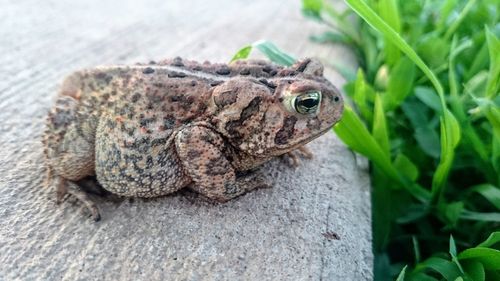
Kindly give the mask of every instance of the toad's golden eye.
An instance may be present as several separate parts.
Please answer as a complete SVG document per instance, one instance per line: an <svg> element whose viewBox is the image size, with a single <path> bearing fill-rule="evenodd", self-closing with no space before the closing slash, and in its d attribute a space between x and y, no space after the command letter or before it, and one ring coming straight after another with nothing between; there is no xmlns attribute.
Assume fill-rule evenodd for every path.
<svg viewBox="0 0 500 281"><path fill-rule="evenodd" d="M321 102L321 92L317 91L313 91L305 93L296 96L293 101L292 103L294 108L297 113L304 114L315 114L318 112L319 106Z"/></svg>

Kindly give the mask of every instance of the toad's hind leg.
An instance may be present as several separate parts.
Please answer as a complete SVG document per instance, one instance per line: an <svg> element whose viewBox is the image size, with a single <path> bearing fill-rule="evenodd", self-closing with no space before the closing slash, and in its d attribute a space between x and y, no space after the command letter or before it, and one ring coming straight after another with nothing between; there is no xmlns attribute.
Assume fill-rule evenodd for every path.
<svg viewBox="0 0 500 281"><path fill-rule="evenodd" d="M54 182L56 186L56 201L58 204L62 202L66 194L72 195L85 205L85 206L89 211L93 220L95 221L99 221L101 217L98 209L96 205L93 200L89 198L88 194L84 191L83 191L81 187L72 181L66 179L60 176L54 176Z"/></svg>
<svg viewBox="0 0 500 281"><path fill-rule="evenodd" d="M98 220L100 216L98 211L94 204L87 195L75 182L90 175L95 174L94 139L96 123L97 118L91 111L85 108L81 108L80 100L70 95L61 95L57 100L55 106L48 115L47 122L47 129L44 134L43 141L45 148L44 152L48 171L47 186L56 188L56 198L58 202L62 201L64 195L68 194L72 195L84 204L91 212L94 220ZM63 86L62 93L64 94L67 87Z"/></svg>

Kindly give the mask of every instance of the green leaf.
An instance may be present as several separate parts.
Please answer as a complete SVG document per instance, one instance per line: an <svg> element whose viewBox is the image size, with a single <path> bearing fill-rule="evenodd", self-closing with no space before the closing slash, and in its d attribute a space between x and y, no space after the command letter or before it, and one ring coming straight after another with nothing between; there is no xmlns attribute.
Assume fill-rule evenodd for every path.
<svg viewBox="0 0 500 281"><path fill-rule="evenodd" d="M484 70L480 71L476 74L464 84L464 87L469 94L479 97L482 97L484 93L486 88L486 84L488 77L488 72Z"/></svg>
<svg viewBox="0 0 500 281"><path fill-rule="evenodd" d="M310 36L310 38L313 42L322 43L334 43L349 44L352 42L351 41L348 37L343 34L338 33L330 31L325 32L321 34L315 35Z"/></svg>
<svg viewBox="0 0 500 281"><path fill-rule="evenodd" d="M456 256L457 254L457 250L455 242L452 235L450 235L449 246L449 252L452 257Z"/></svg>
<svg viewBox="0 0 500 281"><path fill-rule="evenodd" d="M489 61L488 52L488 45L484 44L480 49L475 56L471 66L470 67L467 71L465 75L465 79L468 80L473 76L475 75L484 68L488 65L488 59Z"/></svg>
<svg viewBox="0 0 500 281"><path fill-rule="evenodd" d="M484 241L477 246L479 247L487 247L489 248L496 244L500 242L500 231L495 232L491 233L489 237Z"/></svg>
<svg viewBox="0 0 500 281"><path fill-rule="evenodd" d="M237 51L235 55L232 58L230 62L241 59L247 59L254 47L260 51L270 59L271 61L281 65L289 66L293 64L296 60L296 59L281 50L272 43L268 41L262 40L246 46Z"/></svg>
<svg viewBox="0 0 500 281"><path fill-rule="evenodd" d="M420 219L429 214L429 206L427 205L417 204L413 204L407 207L404 212L400 212L402 213L396 218L396 222L400 224L405 224L413 222Z"/></svg>
<svg viewBox="0 0 500 281"><path fill-rule="evenodd" d="M250 54L252 50L252 45L247 45L236 52L236 53L232 58L230 62L231 62L242 59L247 59Z"/></svg>
<svg viewBox="0 0 500 281"><path fill-rule="evenodd" d="M472 260L471 261L467 261L463 263L463 267L466 274L474 281L485 281L485 271L483 266L482 263Z"/></svg>
<svg viewBox="0 0 500 281"><path fill-rule="evenodd" d="M252 44L252 46L256 48L269 58L272 61L278 64L289 66L295 63L296 59L281 50L272 43L268 41L258 41Z"/></svg>
<svg viewBox="0 0 500 281"><path fill-rule="evenodd" d="M471 190L472 192L476 192L480 194L481 195L498 209L500 210L500 188L496 187L491 184L480 184L482 185L477 185L472 187Z"/></svg>
<svg viewBox="0 0 500 281"><path fill-rule="evenodd" d="M419 146L423 151L425 153L430 156L434 158L439 158L440 154L440 147L439 136L435 130L428 127L419 127L414 131L414 136Z"/></svg>
<svg viewBox="0 0 500 281"><path fill-rule="evenodd" d="M431 269L437 272L447 280L454 280L461 275L461 273L457 266L454 263L439 257L431 257L416 266L415 271L420 271L426 269Z"/></svg>
<svg viewBox="0 0 500 281"><path fill-rule="evenodd" d="M452 258L452 262L456 265L462 274L465 273L461 264L458 260L457 255L457 250L455 242L452 235L450 235L449 248L449 252Z"/></svg>
<svg viewBox="0 0 500 281"><path fill-rule="evenodd" d="M500 132L499 133L496 129L493 133L492 138L492 151L491 162L498 175L500 175ZM500 182L500 176L499 177L498 182Z"/></svg>
<svg viewBox="0 0 500 281"><path fill-rule="evenodd" d="M410 280L415 281L439 281L440 279L435 278L423 272L420 272L416 273L412 272L410 276Z"/></svg>
<svg viewBox="0 0 500 281"><path fill-rule="evenodd" d="M464 202L460 201L456 202L452 203L446 204L445 211L445 216L449 225L453 227L455 227L457 223L464 208Z"/></svg>
<svg viewBox="0 0 500 281"><path fill-rule="evenodd" d="M472 8L474 7L476 0L469 0L464 8L456 19L448 28L446 33L444 37L447 40L451 38L451 37L455 32Z"/></svg>
<svg viewBox="0 0 500 281"><path fill-rule="evenodd" d="M442 8L441 9L440 18L438 24L438 29L442 29L444 28L448 18L450 14L453 10L454 9L457 2L457 0L446 0L443 4Z"/></svg>
<svg viewBox="0 0 500 281"><path fill-rule="evenodd" d="M397 281L403 281L405 280L405 276L407 268L407 265L403 267L403 268L399 274L396 280Z"/></svg>
<svg viewBox="0 0 500 281"><path fill-rule="evenodd" d="M378 10L381 17L386 22L397 32L399 33L401 29L401 26L398 9L396 0L380 0L378 3ZM400 53L397 47L389 40L385 40L385 51L386 59L389 65L394 65L398 62L400 57Z"/></svg>
<svg viewBox="0 0 500 281"><path fill-rule="evenodd" d="M355 82L353 100L355 103L364 119L370 122L373 118L372 108L369 106L368 101L373 98L374 94L373 89L366 83L363 71L360 69L358 69L357 78Z"/></svg>
<svg viewBox="0 0 500 281"><path fill-rule="evenodd" d="M385 113L382 103L382 99L379 94L375 94L375 99L374 116L373 121L372 132L373 136L380 146L380 147L389 159L390 158L389 143L389 138L386 124Z"/></svg>
<svg viewBox="0 0 500 281"><path fill-rule="evenodd" d="M394 165L396 168L398 170L408 178L412 181L416 181L419 175L419 171L417 166L413 163L412 163L410 159L405 156L405 155L401 153L396 156L396 157L394 161Z"/></svg>
<svg viewBox="0 0 500 281"><path fill-rule="evenodd" d="M323 1L321 0L302 0L302 11L304 15L313 19L317 20L321 20L321 13L323 6Z"/></svg>
<svg viewBox="0 0 500 281"><path fill-rule="evenodd" d="M444 190L444 186L450 169L454 158L454 150L458 143L460 139L460 128L457 121L451 112L447 109L445 109L444 115L441 119L441 158L439 164L435 173L434 174L432 182L432 195L434 199L440 199Z"/></svg>
<svg viewBox="0 0 500 281"><path fill-rule="evenodd" d="M474 260L478 262L483 263L482 264L486 270L500 270L500 251L495 249L488 248L482 247L476 247L474 248L466 249L458 255L458 260Z"/></svg>
<svg viewBox="0 0 500 281"><path fill-rule="evenodd" d="M437 34L434 33L423 36L419 39L417 50L423 59L423 60L427 62L431 68L437 68L441 65L445 63L450 49L448 41L442 38Z"/></svg>
<svg viewBox="0 0 500 281"><path fill-rule="evenodd" d="M389 159L375 139L370 133L354 111L348 106L346 106L341 121L335 125L334 129L339 138L352 149L360 153L368 158L372 161L389 177L397 180L399 176L397 172L392 165Z"/></svg>
<svg viewBox="0 0 500 281"><path fill-rule="evenodd" d="M420 101L437 112L441 114L442 107L441 109L439 97L436 95L435 96L435 92L432 88L419 86L414 88L415 95Z"/></svg>
<svg viewBox="0 0 500 281"><path fill-rule="evenodd" d="M416 236L412 235L413 253L414 251L415 258L415 262L418 263L420 262L421 257L419 244L418 240Z"/></svg>
<svg viewBox="0 0 500 281"><path fill-rule="evenodd" d="M399 60L390 73L386 95L384 95L384 107L387 111L391 111L398 107L405 98L409 95L411 91L413 86L413 82L415 78L415 66L408 58L404 58Z"/></svg>
<svg viewBox="0 0 500 281"><path fill-rule="evenodd" d="M491 222L500 222L500 212L483 213L464 210L461 214L460 218L466 220L482 221Z"/></svg>

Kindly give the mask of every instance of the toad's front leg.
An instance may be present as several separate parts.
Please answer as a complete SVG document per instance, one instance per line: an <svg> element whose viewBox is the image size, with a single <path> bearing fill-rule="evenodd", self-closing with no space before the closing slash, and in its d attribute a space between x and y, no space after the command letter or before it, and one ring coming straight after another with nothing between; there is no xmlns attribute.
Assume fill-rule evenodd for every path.
<svg viewBox="0 0 500 281"><path fill-rule="evenodd" d="M207 127L199 126L193 126L181 130L177 135L175 141L177 152L184 168L195 184L192 187L195 191L217 201L224 202L236 197L256 188L268 186L260 175L256 173L252 173L242 176L238 176L234 168L226 157L223 152L225 145L226 145L220 135Z"/></svg>

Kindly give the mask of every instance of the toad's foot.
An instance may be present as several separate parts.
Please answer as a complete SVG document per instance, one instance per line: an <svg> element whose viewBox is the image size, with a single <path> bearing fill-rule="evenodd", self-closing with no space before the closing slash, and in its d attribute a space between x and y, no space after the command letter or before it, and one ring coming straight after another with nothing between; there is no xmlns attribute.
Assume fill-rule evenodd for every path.
<svg viewBox="0 0 500 281"><path fill-rule="evenodd" d="M66 194L72 195L79 201L84 204L89 211L93 220L97 222L101 217L98 209L95 203L81 187L74 182L66 179L60 176L55 176L56 188L56 203L59 204L62 202Z"/></svg>
<svg viewBox="0 0 500 281"><path fill-rule="evenodd" d="M289 166L296 168L300 164L300 160L299 157L307 159L311 159L313 158L313 154L307 147L303 146L300 147L283 155Z"/></svg>

